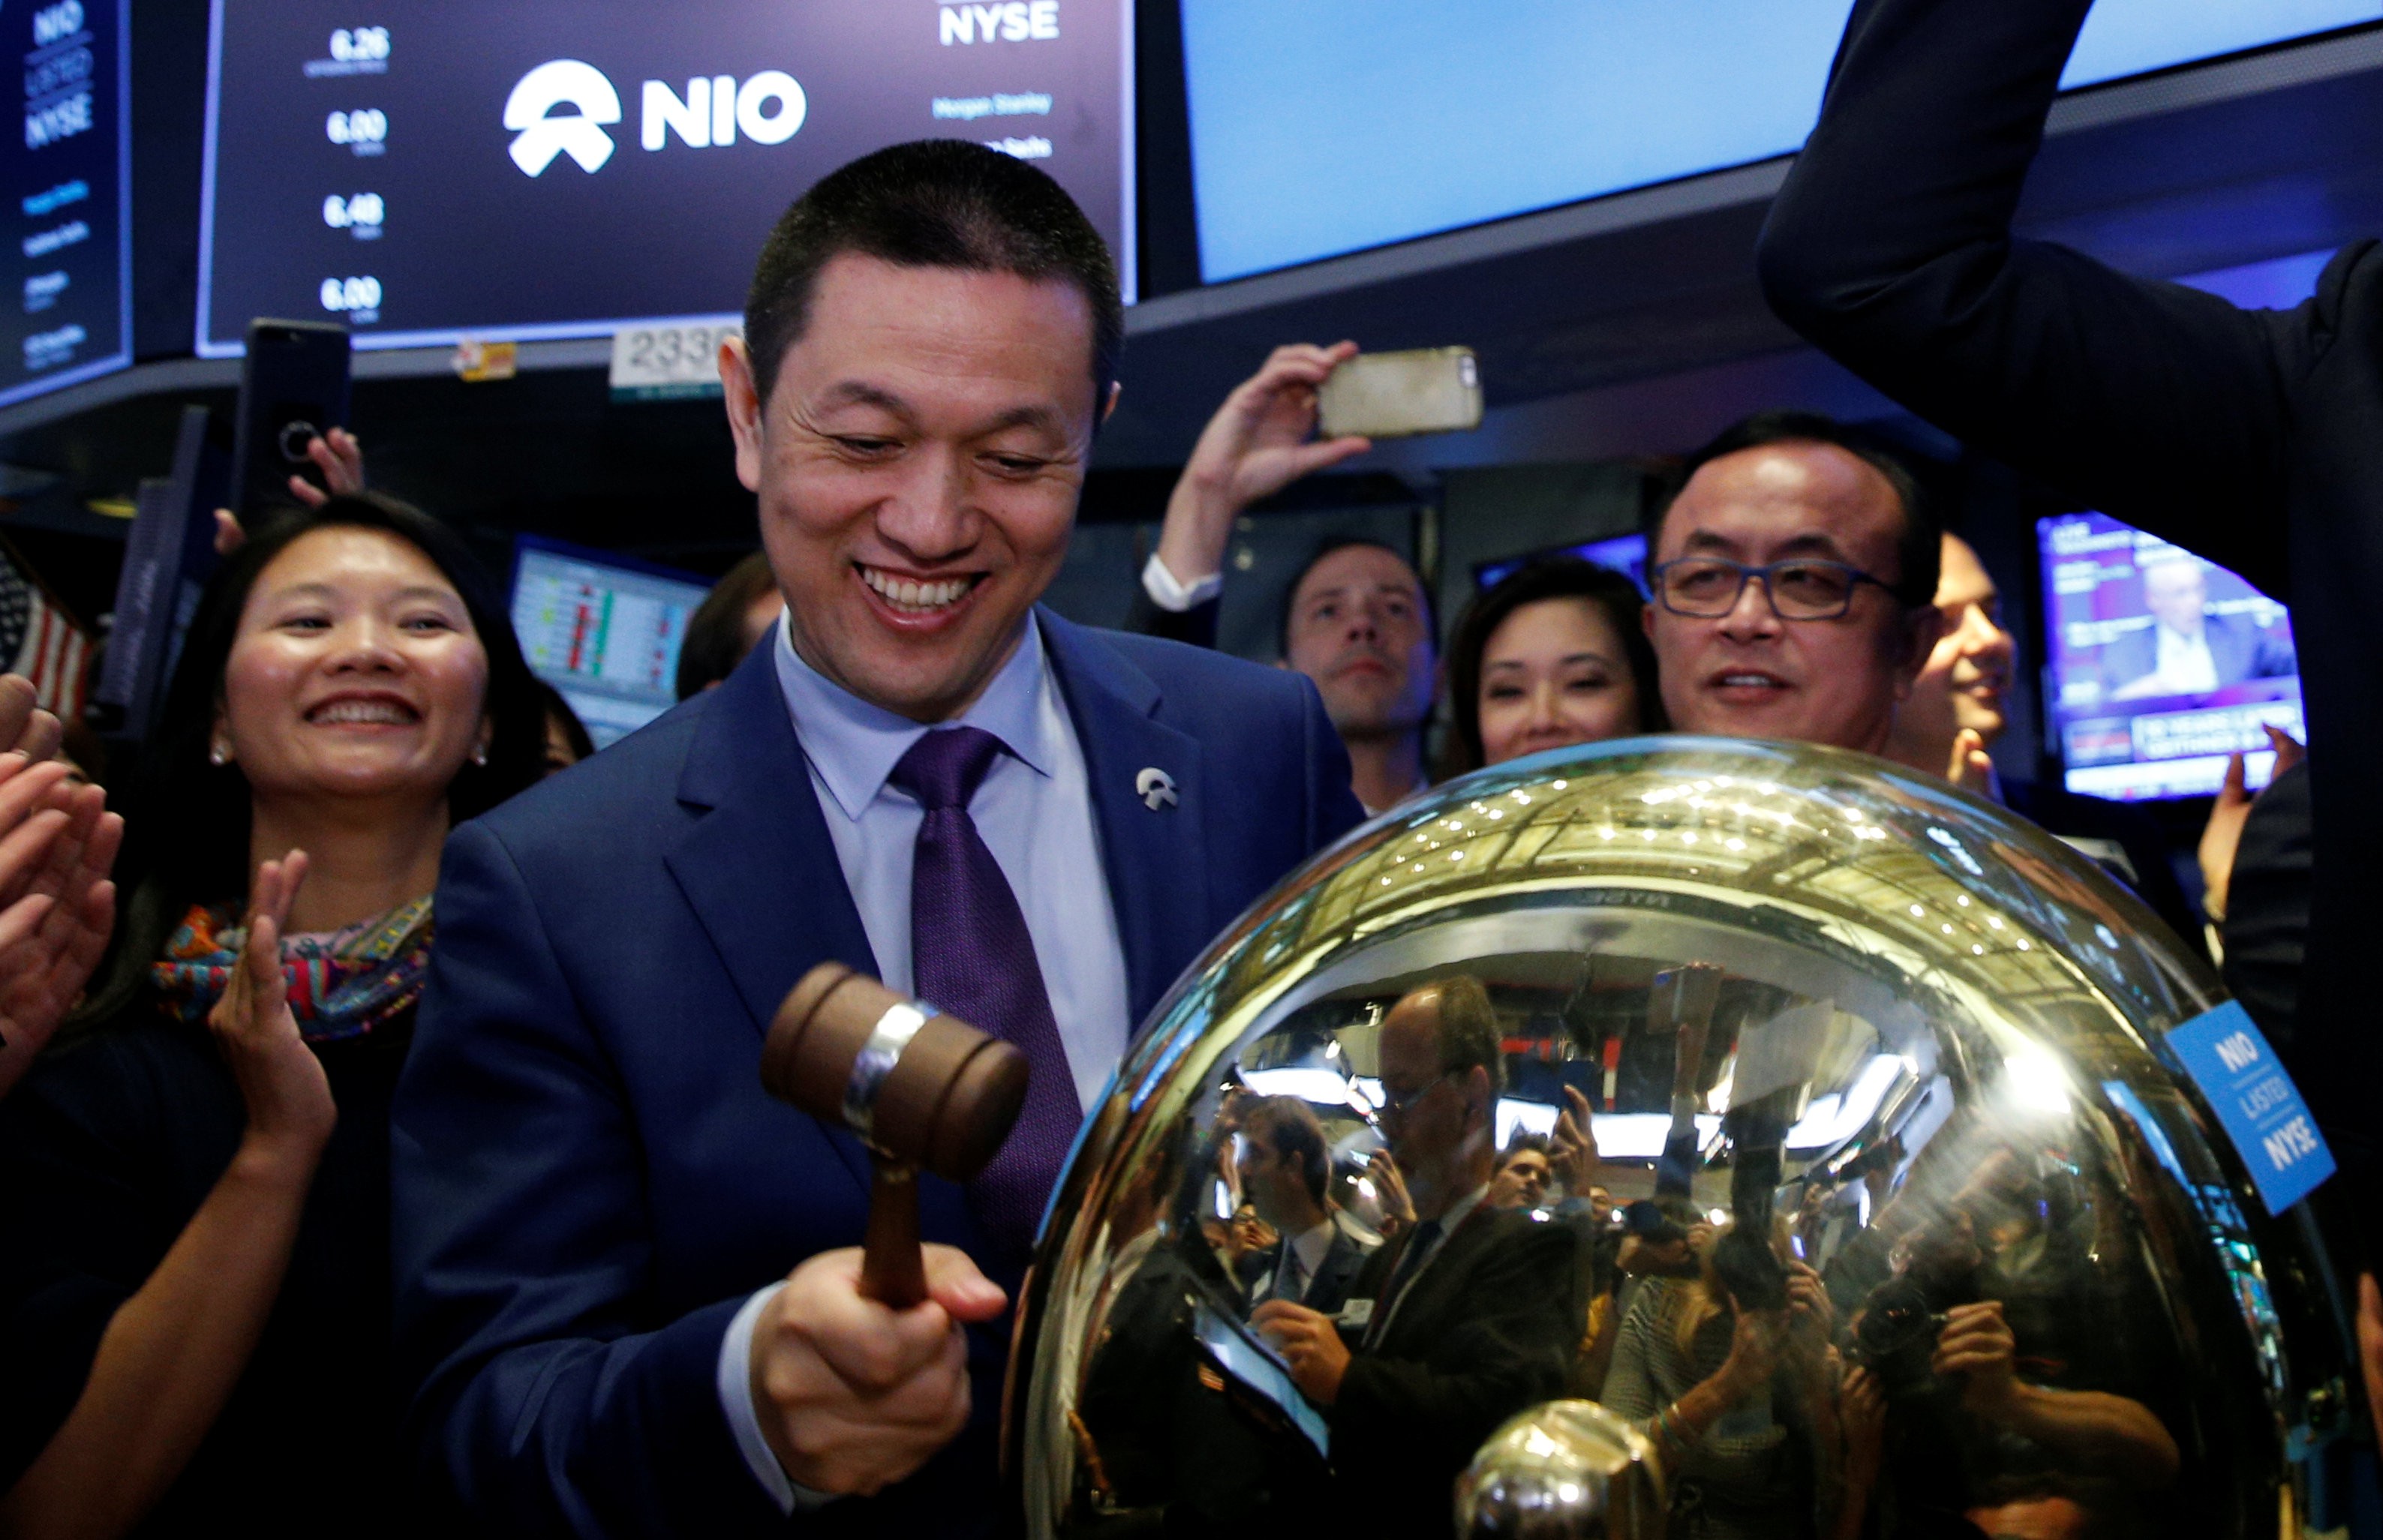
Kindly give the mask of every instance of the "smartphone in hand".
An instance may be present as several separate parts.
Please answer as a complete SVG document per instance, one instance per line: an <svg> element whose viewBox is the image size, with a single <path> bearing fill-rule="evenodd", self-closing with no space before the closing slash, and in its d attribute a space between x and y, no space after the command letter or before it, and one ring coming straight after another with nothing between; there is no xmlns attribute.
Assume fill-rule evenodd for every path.
<svg viewBox="0 0 2383 1540"><path fill-rule="evenodd" d="M1319 430L1324 437L1353 436L1380 438L1474 429L1482 422L1483 400L1475 356L1469 348L1453 347L1360 354L1339 366L1318 391Z"/></svg>

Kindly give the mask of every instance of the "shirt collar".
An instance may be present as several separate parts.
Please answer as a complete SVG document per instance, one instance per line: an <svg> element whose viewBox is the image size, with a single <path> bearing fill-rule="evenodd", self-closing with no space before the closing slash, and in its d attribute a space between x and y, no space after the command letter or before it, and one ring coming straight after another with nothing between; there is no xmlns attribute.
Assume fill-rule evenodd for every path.
<svg viewBox="0 0 2383 1540"><path fill-rule="evenodd" d="M1333 1217L1328 1215L1326 1219L1290 1240L1289 1250L1296 1255L1305 1276L1312 1278L1321 1267L1338 1232L1338 1226Z"/></svg>
<svg viewBox="0 0 2383 1540"><path fill-rule="evenodd" d="M857 696L812 669L794 649L786 619L777 623L773 657L780 686L807 757L846 817L857 820L878 795L898 762L929 727ZM1013 756L1047 779L1054 773L1056 760L1053 713L1045 708L1056 688L1038 625L1030 615L1019 646L969 708L954 723L977 727L997 737Z"/></svg>
<svg viewBox="0 0 2383 1540"><path fill-rule="evenodd" d="M1439 1217L1440 1229L1437 1239L1443 1241L1465 1223L1486 1201L1492 1183L1485 1182L1445 1210Z"/></svg>

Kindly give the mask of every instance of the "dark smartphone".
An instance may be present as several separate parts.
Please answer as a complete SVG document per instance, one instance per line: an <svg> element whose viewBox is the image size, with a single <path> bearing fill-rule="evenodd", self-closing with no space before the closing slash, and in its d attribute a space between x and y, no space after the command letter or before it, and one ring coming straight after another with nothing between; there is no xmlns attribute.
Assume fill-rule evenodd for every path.
<svg viewBox="0 0 2383 1540"><path fill-rule="evenodd" d="M249 325L233 445L231 494L235 509L245 520L272 507L293 504L288 479L297 474L320 486L322 478L305 454L309 440L346 423L350 411L351 348L348 329L332 324L258 318Z"/></svg>

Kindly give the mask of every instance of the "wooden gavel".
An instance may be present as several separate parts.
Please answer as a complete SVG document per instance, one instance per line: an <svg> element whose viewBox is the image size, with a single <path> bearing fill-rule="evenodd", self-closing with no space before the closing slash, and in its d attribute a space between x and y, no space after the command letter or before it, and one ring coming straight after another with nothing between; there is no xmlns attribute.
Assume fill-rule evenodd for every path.
<svg viewBox="0 0 2383 1540"><path fill-rule="evenodd" d="M907 999L843 964L824 962L804 976L778 1009L764 1045L759 1073L767 1092L827 1123L850 1129L871 1152L873 1175L859 1292L899 1310L926 1298L916 1178L920 1168L958 1183L977 1177L1006 1138L1024 1103L1029 1065L1021 1051L931 1006Z"/></svg>

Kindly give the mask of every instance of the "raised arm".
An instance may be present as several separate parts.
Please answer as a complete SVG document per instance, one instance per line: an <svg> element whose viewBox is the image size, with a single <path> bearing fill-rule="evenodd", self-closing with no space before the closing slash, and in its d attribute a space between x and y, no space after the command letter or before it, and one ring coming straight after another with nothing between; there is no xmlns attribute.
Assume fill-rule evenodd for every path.
<svg viewBox="0 0 2383 1540"><path fill-rule="evenodd" d="M2318 300L2293 313L2244 312L2211 295L2125 276L2067 248L2011 239L2010 223L2064 67L2091 0L1860 0L1847 27L1820 122L1773 207L1758 252L1764 290L1781 317L1866 380L1938 426L2077 497L2232 567L2271 592L2282 591L2281 472L2291 390L2322 350L2351 254L2337 262Z"/></svg>

